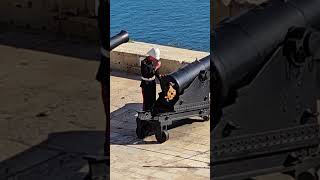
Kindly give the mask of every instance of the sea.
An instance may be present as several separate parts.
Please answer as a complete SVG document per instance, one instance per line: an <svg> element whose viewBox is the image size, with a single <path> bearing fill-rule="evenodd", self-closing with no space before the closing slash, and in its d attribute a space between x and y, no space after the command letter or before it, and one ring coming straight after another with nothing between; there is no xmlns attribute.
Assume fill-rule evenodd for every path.
<svg viewBox="0 0 320 180"><path fill-rule="evenodd" d="M113 36L122 30L127 31L131 40L164 45L209 52L210 50L210 0L110 0L110 30L111 36Z"/></svg>

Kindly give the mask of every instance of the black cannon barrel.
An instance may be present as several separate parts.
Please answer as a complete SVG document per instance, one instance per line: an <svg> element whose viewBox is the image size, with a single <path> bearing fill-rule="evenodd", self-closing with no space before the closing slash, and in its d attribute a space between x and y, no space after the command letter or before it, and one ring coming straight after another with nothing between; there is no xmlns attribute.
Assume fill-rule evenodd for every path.
<svg viewBox="0 0 320 180"><path fill-rule="evenodd" d="M185 66L174 72L167 75L164 80L166 83L171 82L175 84L175 86L174 86L177 92L180 93L187 87L191 84L194 79L199 75L200 71L205 70L209 70L210 68L210 56L208 56L200 60L197 60Z"/></svg>
<svg viewBox="0 0 320 180"><path fill-rule="evenodd" d="M120 45L129 41L129 35L126 31L122 30L121 32L114 36L110 38L110 50L114 49L115 48Z"/></svg>
<svg viewBox="0 0 320 180"><path fill-rule="evenodd" d="M295 27L311 27L315 29L320 29L320 0L290 0L286 1L278 0L271 1L248 11L236 17L225 20L218 25L214 31L213 36L213 45L211 53L213 56L211 60L211 65L221 82L222 96L227 94L229 89L241 87L250 83L256 74L266 62L271 54L283 43L290 28Z"/></svg>

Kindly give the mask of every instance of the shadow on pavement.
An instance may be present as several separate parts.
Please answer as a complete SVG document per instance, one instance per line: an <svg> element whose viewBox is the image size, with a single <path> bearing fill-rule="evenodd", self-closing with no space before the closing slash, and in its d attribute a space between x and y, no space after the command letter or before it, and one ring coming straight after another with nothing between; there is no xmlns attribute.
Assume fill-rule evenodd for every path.
<svg viewBox="0 0 320 180"><path fill-rule="evenodd" d="M111 121L110 144L113 145L137 145L154 144L158 144L158 142L154 140L146 140L151 138L148 138L148 137L142 140L142 139L137 138L136 131L136 119L137 111L141 111L142 105L141 103L127 103L126 105L122 107L111 113ZM170 129L178 128L181 126L194 123L195 122L203 122L203 120L195 119L186 119L182 120L176 121L170 126L169 127L169 131L170 133ZM149 135L153 137L154 133Z"/></svg>
<svg viewBox="0 0 320 180"><path fill-rule="evenodd" d="M113 76L123 78L129 79L136 80L140 81L141 80L141 76L140 76L136 74L123 72L115 70L111 70L110 75Z"/></svg>
<svg viewBox="0 0 320 180"><path fill-rule="evenodd" d="M49 134L47 139L39 144L32 147L20 153L1 162L0 163L0 180L6 180L10 179L21 180L80 180L84 178L88 171L87 161L83 159L84 156L89 155L103 155L104 131L68 131ZM137 110L140 110L142 104L138 103L128 103L123 107L111 113L111 117L112 121L116 121L120 119L120 125L114 125L115 129L111 129L111 144L126 145L158 144L156 141L141 140L136 137L135 130L135 115ZM196 120L187 119L174 124L171 128L174 128L198 121Z"/></svg>
<svg viewBox="0 0 320 180"><path fill-rule="evenodd" d="M48 139L37 145L27 150L1 162L0 163L0 179L3 180L11 179L20 180L37 180L35 179L44 180L80 180L84 178L88 171L87 165L87 161L83 159L83 156L88 154L93 155L99 155L103 154L104 132L102 131L71 131L67 132L62 132L49 134Z"/></svg>
<svg viewBox="0 0 320 180"><path fill-rule="evenodd" d="M61 34L49 33L45 31L35 30L32 31L27 29L19 29L6 27L6 25L1 25L0 28L2 28L0 35L0 44L3 45L10 46L18 48L40 51L48 53L72 57L79 58L87 60L99 60L99 51L98 42L95 42L87 40L74 37L69 37Z"/></svg>

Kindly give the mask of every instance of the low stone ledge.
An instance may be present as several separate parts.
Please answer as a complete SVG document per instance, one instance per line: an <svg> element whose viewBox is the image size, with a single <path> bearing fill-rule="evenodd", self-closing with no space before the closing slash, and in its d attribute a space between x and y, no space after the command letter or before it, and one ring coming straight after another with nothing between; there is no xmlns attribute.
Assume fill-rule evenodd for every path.
<svg viewBox="0 0 320 180"><path fill-rule="evenodd" d="M167 73L172 72L183 66L185 64L187 64L205 57L209 55L209 52L204 52L185 49L166 46L141 42L131 41L132 42L125 43L119 46L112 51L111 52L111 59L110 65L112 70L117 70L131 73L140 74L140 59L146 56L146 53L153 47L159 48L161 53L161 61L162 65L160 69L160 73Z"/></svg>

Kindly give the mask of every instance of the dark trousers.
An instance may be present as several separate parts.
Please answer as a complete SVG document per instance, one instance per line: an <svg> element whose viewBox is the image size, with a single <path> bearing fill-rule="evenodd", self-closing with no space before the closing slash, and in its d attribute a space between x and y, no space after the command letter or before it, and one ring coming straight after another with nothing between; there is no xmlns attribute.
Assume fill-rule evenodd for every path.
<svg viewBox="0 0 320 180"><path fill-rule="evenodd" d="M106 122L105 137L104 150L104 154L105 156L109 156L110 150L110 118L107 116L110 114L109 109L109 104L107 102L107 98L109 98L109 96L107 84L103 83L101 83L101 91L102 99L104 107L106 118Z"/></svg>
<svg viewBox="0 0 320 180"><path fill-rule="evenodd" d="M151 81L146 81L142 80L141 84L143 99L143 111L151 111L152 108L156 100L156 82L155 80Z"/></svg>

